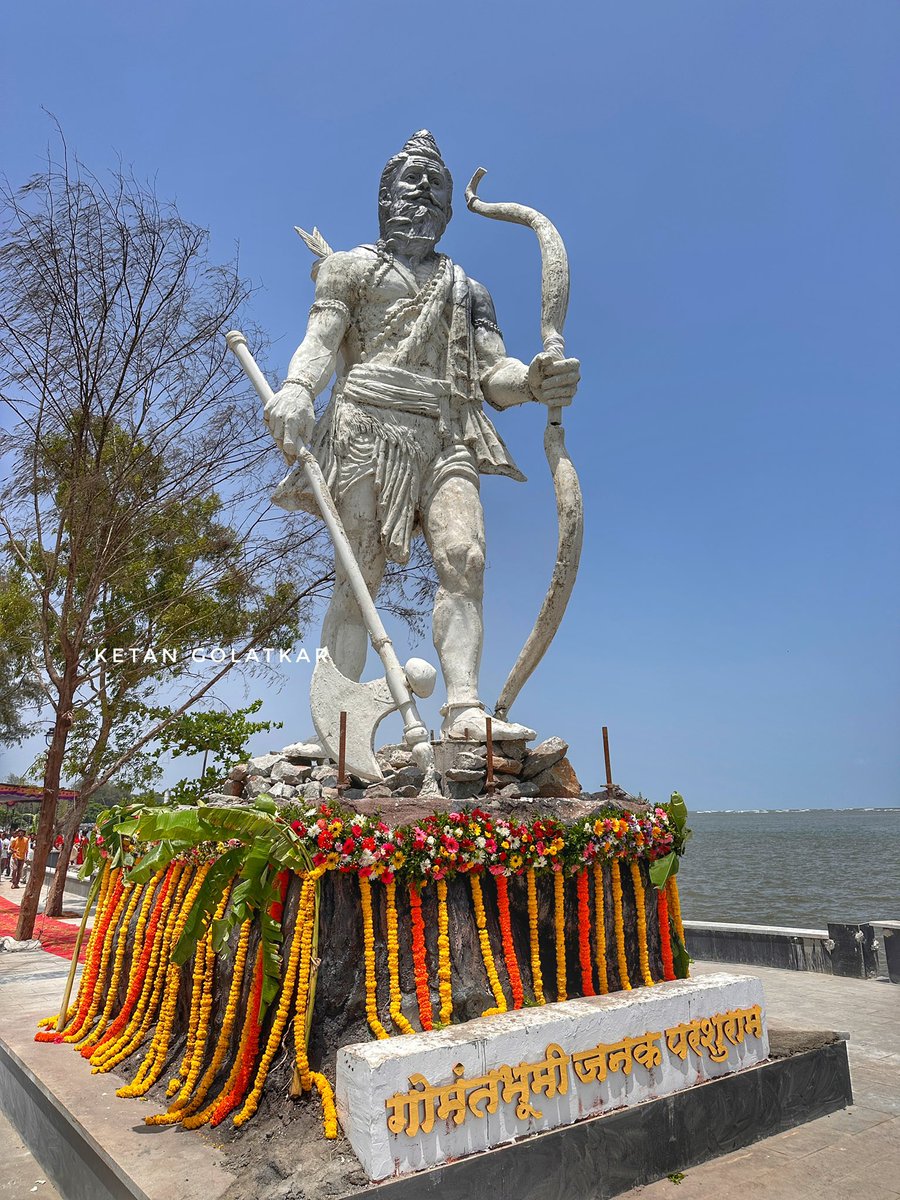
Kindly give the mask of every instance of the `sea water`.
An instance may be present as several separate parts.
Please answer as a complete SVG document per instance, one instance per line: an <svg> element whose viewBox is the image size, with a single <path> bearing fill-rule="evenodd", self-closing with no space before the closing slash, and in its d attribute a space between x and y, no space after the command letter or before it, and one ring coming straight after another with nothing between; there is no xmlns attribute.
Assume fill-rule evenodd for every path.
<svg viewBox="0 0 900 1200"><path fill-rule="evenodd" d="M900 920L900 808L883 808L766 810L735 812L690 812L688 824L693 831L678 876L684 918L688 919L825 929L827 922Z"/></svg>

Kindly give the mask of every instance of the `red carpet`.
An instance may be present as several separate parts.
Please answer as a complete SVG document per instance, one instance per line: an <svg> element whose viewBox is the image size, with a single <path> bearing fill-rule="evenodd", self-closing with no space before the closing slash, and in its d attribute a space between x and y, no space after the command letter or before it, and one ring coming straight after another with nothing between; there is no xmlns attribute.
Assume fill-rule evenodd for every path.
<svg viewBox="0 0 900 1200"><path fill-rule="evenodd" d="M34 935L41 943L43 949L52 954L71 960L78 929L78 925L71 925L39 914L35 924ZM4 897L0 897L0 937L8 936L14 937L20 907ZM84 962L88 937L86 933L79 955L79 962Z"/></svg>

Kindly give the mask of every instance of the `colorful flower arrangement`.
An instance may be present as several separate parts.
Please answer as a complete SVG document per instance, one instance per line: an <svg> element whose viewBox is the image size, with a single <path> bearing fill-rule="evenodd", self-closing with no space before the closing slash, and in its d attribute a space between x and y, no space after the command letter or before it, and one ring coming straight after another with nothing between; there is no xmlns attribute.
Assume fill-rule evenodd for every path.
<svg viewBox="0 0 900 1200"><path fill-rule="evenodd" d="M428 1029L450 1025L454 1012L448 883L464 879L489 991L495 1001L485 1015L545 1002L539 923L538 879L548 876L551 886L555 1000L563 1000L579 978L581 996L631 987L625 934L623 877L635 912L640 979L644 986L655 985L648 944L648 916L658 928L662 979L674 979L688 970L675 874L687 834L683 801L673 795L673 803L643 812L601 811L567 825L545 816L524 822L472 807L436 814L395 829L378 817L329 806L275 805L261 797L257 809L195 809L111 817L94 840L97 906L78 994L62 1015L41 1022L38 1040L71 1043L99 1073L110 1071L148 1045L131 1082L117 1089L120 1097L142 1097L162 1078L170 1057L179 1009L188 1012L184 1048L166 1089L167 1109L144 1119L151 1125L214 1126L230 1115L238 1128L255 1114L272 1064L293 1025L294 1077L290 1095L318 1094L327 1138L338 1136L333 1089L323 1072L313 1070L307 1057L318 963L318 904L320 881L329 870L357 876L360 895L366 1017L375 1037L388 1038L387 1017L400 1035ZM509 880L522 876L527 898L529 972L519 961L513 936ZM375 885L384 911L387 976L380 1006L374 908ZM566 941L566 888L572 880L579 972L569 977ZM401 941L407 941L413 965L415 1009L404 1013L400 974ZM422 899L433 887L436 906L436 961L429 962ZM225 995L217 998L216 963L233 928L234 957ZM281 947L287 890L295 876L299 893L289 937ZM173 851L172 830L193 829L194 844ZM212 1032L212 1007L225 1001L217 1033ZM409 921L401 921L398 896L409 897ZM614 932L608 961L607 914ZM240 997L247 990L247 1011L239 1014ZM230 1061L225 1081L212 1089ZM648 902L648 879L656 891Z"/></svg>

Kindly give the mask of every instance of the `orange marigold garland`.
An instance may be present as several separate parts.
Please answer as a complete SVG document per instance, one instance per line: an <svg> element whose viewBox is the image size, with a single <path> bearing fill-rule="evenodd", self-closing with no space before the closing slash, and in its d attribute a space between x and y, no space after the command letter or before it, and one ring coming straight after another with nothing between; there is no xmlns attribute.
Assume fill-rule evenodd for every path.
<svg viewBox="0 0 900 1200"><path fill-rule="evenodd" d="M141 997L153 950L159 931L160 922L167 907L166 903L176 871L176 863L171 863L167 870L155 899L152 912L139 957L136 951L132 961L126 998L120 1011L94 1048L89 1048L90 1054L85 1053L92 1063L99 1064L117 1039L125 1029Z"/></svg>
<svg viewBox="0 0 900 1200"><path fill-rule="evenodd" d="M451 1023L453 1007L452 996L452 972L449 936L449 916L447 902L447 879L439 879L436 884L438 907L438 988L440 1000L439 1018L441 1025L445 1026Z"/></svg>
<svg viewBox="0 0 900 1200"><path fill-rule="evenodd" d="M657 891L657 913L660 937L661 955L664 979L670 981L676 978L674 967L670 935L668 906L666 888L664 887Z"/></svg>
<svg viewBox="0 0 900 1200"><path fill-rule="evenodd" d="M420 1022L423 1030L430 1031L433 1027L433 1014L427 974L427 956L421 896L418 884L411 883L408 888L410 905L412 937L412 951L415 983Z"/></svg>
<svg viewBox="0 0 900 1200"><path fill-rule="evenodd" d="M108 954L104 954L115 928L112 921L121 914L121 904L124 891L124 885L121 871L116 868L114 882L109 891L109 897L100 919L96 920L91 939L91 949L86 961L84 972L84 983L79 1006L68 1032L56 1036L56 1042L76 1042L88 1033L99 1008L109 962Z"/></svg>
<svg viewBox="0 0 900 1200"><path fill-rule="evenodd" d="M507 1011L507 1004L496 968L488 933L480 875L472 872L469 877L480 947L489 982L495 1001L495 1007L487 1009L482 1015L492 1015Z"/></svg>
<svg viewBox="0 0 900 1200"><path fill-rule="evenodd" d="M506 875L496 875L495 879L497 891L498 913L504 956L510 983L514 1009L522 1008L524 1001L523 987L512 934L508 886L508 879Z"/></svg>
<svg viewBox="0 0 900 1200"><path fill-rule="evenodd" d="M236 1018L242 987L249 944L249 939L252 922L248 919L242 923L235 955L234 968L226 1006L213 1056L202 1077L187 1101L180 1098L169 1107L168 1114L145 1118L146 1124L160 1124L171 1123L167 1118L173 1114L188 1128L196 1128L205 1124L214 1110L216 1101L198 1113L227 1055ZM182 1089L182 1095L188 1085Z"/></svg>
<svg viewBox="0 0 900 1200"><path fill-rule="evenodd" d="M229 1080L209 1120L210 1126L216 1126L240 1103L247 1090L258 1046L261 1023L263 982L264 978L262 946L257 952L251 988L249 1011L245 1020L239 1051Z"/></svg>
<svg viewBox="0 0 900 1200"><path fill-rule="evenodd" d="M526 875L528 916L529 922L530 957L533 988L536 1002L541 1005L545 1004L540 956L538 929L538 911L535 872L533 868L529 868Z"/></svg>
<svg viewBox="0 0 900 1200"><path fill-rule="evenodd" d="M582 996L594 996L590 935L589 878L586 868L578 872L576 879L579 946L579 959L581 971Z"/></svg>
<svg viewBox="0 0 900 1200"><path fill-rule="evenodd" d="M639 960L642 978L645 986L655 986L650 969L647 936L646 906L645 891L638 861L632 861L630 865L631 875L635 898L638 934Z"/></svg>
<svg viewBox="0 0 900 1200"><path fill-rule="evenodd" d="M396 882L392 877L384 883L386 895L387 952L389 973L390 1013L392 1021L401 1034L407 1034L415 1032L412 1026L401 1010L402 997L399 974L399 949L398 916L396 901Z"/></svg>
<svg viewBox="0 0 900 1200"><path fill-rule="evenodd" d="M359 881L363 922L366 1010L369 1026L377 1038L382 1039L389 1036L379 1019L377 1000L377 984L371 888L369 879L360 875Z"/></svg>
<svg viewBox="0 0 900 1200"><path fill-rule="evenodd" d="M614 911L614 922L620 990L631 990L631 984L629 979L625 946L625 937L622 904L622 889L619 859L613 859L610 865Z"/></svg>
<svg viewBox="0 0 900 1200"><path fill-rule="evenodd" d="M593 868L594 884L594 901L595 913L594 920L596 951L595 956L600 994L609 994L609 985L606 959L607 949L605 922L605 902L603 868L601 863L595 863Z"/></svg>
<svg viewBox="0 0 900 1200"><path fill-rule="evenodd" d="M554 871L554 908L556 967L556 979L557 1001L565 1001L567 997L567 975L565 933L565 900L563 872L561 868Z"/></svg>
<svg viewBox="0 0 900 1200"><path fill-rule="evenodd" d="M89 1057L95 1044L106 1029L118 996L118 987L124 966L124 959L129 940L129 929L138 901L144 892L144 884L132 885L128 906L118 926L118 939L114 956L112 973L107 990L107 997L99 1020L87 1036L80 1041L76 1048L82 1056Z"/></svg>

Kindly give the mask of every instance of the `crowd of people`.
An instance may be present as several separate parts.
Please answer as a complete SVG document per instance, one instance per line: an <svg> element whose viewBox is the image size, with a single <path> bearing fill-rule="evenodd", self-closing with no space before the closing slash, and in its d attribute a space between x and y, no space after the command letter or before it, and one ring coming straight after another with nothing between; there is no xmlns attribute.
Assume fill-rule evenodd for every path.
<svg viewBox="0 0 900 1200"><path fill-rule="evenodd" d="M32 857L34 839L22 828L0 830L0 878L10 879L12 888L17 888L26 881L26 865ZM69 865L79 866L83 864L88 838L79 832L74 839ZM63 845L63 835L58 835L54 842L54 850L59 851Z"/></svg>

